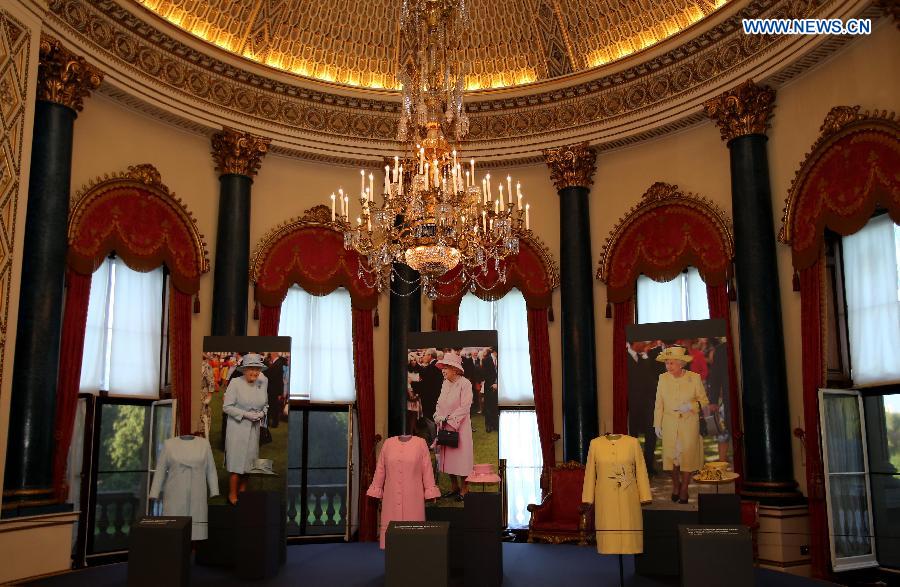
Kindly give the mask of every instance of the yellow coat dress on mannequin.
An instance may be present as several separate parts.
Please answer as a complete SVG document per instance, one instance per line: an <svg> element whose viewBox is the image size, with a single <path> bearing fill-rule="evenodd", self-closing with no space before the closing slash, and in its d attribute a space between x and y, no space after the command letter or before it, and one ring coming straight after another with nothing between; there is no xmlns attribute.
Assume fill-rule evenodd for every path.
<svg viewBox="0 0 900 587"><path fill-rule="evenodd" d="M598 552L602 554L634 554L643 552L643 531L641 503L649 503L652 499L651 490L641 446L636 438L625 435L606 435L591 440L585 471L582 502L594 504L595 524Z"/></svg>
<svg viewBox="0 0 900 587"><path fill-rule="evenodd" d="M674 464L678 464L682 472L688 472L700 469L703 464L703 444L699 429L699 416L700 408L707 405L709 401L699 374L685 369L682 376L677 378L669 373L660 374L657 390L654 414L654 427L662 430L662 445L663 469L667 471L672 470ZM691 411L684 413L677 410L685 404L690 404Z"/></svg>

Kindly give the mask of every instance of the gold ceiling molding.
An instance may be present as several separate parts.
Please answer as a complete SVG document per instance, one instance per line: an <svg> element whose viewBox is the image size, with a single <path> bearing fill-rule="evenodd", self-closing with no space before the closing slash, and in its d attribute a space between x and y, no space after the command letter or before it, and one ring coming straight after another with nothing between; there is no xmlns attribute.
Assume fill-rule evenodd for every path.
<svg viewBox="0 0 900 587"><path fill-rule="evenodd" d="M590 188L593 183L593 176L596 169L596 151L589 146L586 142L544 150L545 161L550 170L552 181L558 191L572 187L579 187Z"/></svg>
<svg viewBox="0 0 900 587"><path fill-rule="evenodd" d="M212 154L216 164L216 170L222 175L234 174L241 175L251 178L255 177L261 165L261 160L268 151L271 139L254 135L250 133L226 127L212 136Z"/></svg>
<svg viewBox="0 0 900 587"><path fill-rule="evenodd" d="M83 109L83 99L99 87L103 77L103 73L84 59L65 48L57 39L44 35L40 39L39 52L40 56L38 74L37 99L55 103L79 112Z"/></svg>
<svg viewBox="0 0 900 587"><path fill-rule="evenodd" d="M299 80L294 84L284 75L267 77L258 73L254 64L242 69L171 38L113 0L49 0L51 27L73 37L106 64L117 68L117 79L151 89L137 100L157 101L164 110L166 101L177 100L223 125L242 126L274 138L273 149L297 151L335 160L360 159L364 153L374 158L396 154L397 101L371 93L364 94L313 90L314 82ZM512 97L499 94L475 94L469 102L471 126L464 148L475 155L490 154L497 160L512 158L520 160L539 157L542 149L577 138L598 142L628 142L632 135L645 135L656 127L696 116L700 102L720 78L751 68L774 73L792 66L774 54L789 44L797 57L826 46L829 52L847 40L743 35L737 13L664 53L619 72L607 73L601 67L594 78L566 87L548 90L539 84L531 94ZM866 0L843 2L835 0L748 0L739 16L793 17L858 16L868 8ZM128 86L118 85L119 91L128 91Z"/></svg>
<svg viewBox="0 0 900 587"><path fill-rule="evenodd" d="M705 114L714 121L720 130L722 139L727 143L738 137L755 134L765 135L768 128L775 100L775 92L770 86L761 86L748 79L734 89L726 92L704 103Z"/></svg>
<svg viewBox="0 0 900 587"><path fill-rule="evenodd" d="M300 76L353 87L399 89L396 56L401 45L398 26L402 3L398 0L370 0L363 5L339 0L322 0L312 3L300 0L130 0L195 37L245 59ZM465 83L468 89L512 87L548 79L615 61L673 36L725 6L728 0L645 0L639 3L616 0L476 0L470 3L472 31L461 38L460 58L469 65Z"/></svg>

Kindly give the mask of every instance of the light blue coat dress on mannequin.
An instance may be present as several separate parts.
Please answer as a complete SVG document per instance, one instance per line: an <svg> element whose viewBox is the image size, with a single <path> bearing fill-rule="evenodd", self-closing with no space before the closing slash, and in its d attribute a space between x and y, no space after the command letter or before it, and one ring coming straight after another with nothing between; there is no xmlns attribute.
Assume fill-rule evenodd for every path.
<svg viewBox="0 0 900 587"><path fill-rule="evenodd" d="M151 487L149 498L162 499L164 516L190 516L192 520L192 540L207 540L208 503L207 486L210 498L219 495L217 472L210 445L206 438L190 436L167 438L157 458L156 468Z"/></svg>
<svg viewBox="0 0 900 587"><path fill-rule="evenodd" d="M253 468L254 462L259 456L259 434L261 422L247 419L250 412L264 412L268 401L267 380L260 378L253 383L248 383L244 377L238 377L231 380L224 395L223 412L228 415L226 432L225 451L226 470L232 473L244 474Z"/></svg>

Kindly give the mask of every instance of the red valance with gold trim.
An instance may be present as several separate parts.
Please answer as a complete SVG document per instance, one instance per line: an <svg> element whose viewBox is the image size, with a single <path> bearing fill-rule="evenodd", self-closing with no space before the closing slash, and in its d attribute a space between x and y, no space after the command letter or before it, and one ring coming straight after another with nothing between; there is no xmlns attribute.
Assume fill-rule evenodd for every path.
<svg viewBox="0 0 900 587"><path fill-rule="evenodd" d="M895 222L900 222L900 125L891 112L859 113L860 106L832 108L821 128L821 135L797 172L786 201L779 240L792 246L794 269L801 270L814 264L819 258L826 228L843 235L855 233L869 220L877 206L885 207Z"/></svg>
<svg viewBox="0 0 900 587"><path fill-rule="evenodd" d="M197 229L194 218L162 182L159 173L151 164L129 167L127 172L97 179L79 194L70 215L68 234L69 247L67 260L70 267L80 274L90 275L113 251L135 270L148 271L165 264L169 270L172 283L181 292L192 295L198 292L200 276L209 270L209 261L204 239Z"/></svg>
<svg viewBox="0 0 900 587"><path fill-rule="evenodd" d="M697 268L708 286L723 285L727 280L734 249L730 223L722 210L709 200L692 194L681 193L674 185L657 182L644 194L640 203L629 211L611 232L604 247L596 277L607 284L607 300L612 303L622 302L632 297L638 275L644 274L657 281L666 281L674 278L689 265Z"/></svg>
<svg viewBox="0 0 900 587"><path fill-rule="evenodd" d="M552 293L559 285L559 271L547 247L530 230L519 234L519 253L501 262L506 268L506 283L501 282L494 266L491 262L485 275L480 273L476 276L474 294L483 300L498 300L515 287L521 291L528 307L532 309L546 309L552 305ZM435 315L457 315L462 297L469 292L472 281L471 275L466 283L462 280L462 269L458 267L439 279L438 296L432 304Z"/></svg>
<svg viewBox="0 0 900 587"><path fill-rule="evenodd" d="M330 210L325 206L317 206L307 211L303 217L292 220L276 228L263 238L254 253L251 263L251 279L255 286L256 300L261 304L273 307L280 306L291 286L296 283L308 292L317 295L325 295L340 287L349 289L353 307L362 310L376 308L379 294L373 287L369 287L358 275L359 257L357 252L345 250L341 226L330 221Z"/></svg>

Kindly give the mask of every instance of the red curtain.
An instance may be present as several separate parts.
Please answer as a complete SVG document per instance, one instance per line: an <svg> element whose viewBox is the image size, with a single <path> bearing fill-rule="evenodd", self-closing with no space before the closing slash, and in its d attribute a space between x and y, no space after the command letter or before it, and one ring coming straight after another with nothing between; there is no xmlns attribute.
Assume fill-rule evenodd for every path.
<svg viewBox="0 0 900 587"><path fill-rule="evenodd" d="M261 303L259 310L259 336L277 336L279 327L280 319L281 306L268 306Z"/></svg>
<svg viewBox="0 0 900 587"><path fill-rule="evenodd" d="M170 330L170 354L172 363L172 397L177 400L178 422L180 434L188 434L192 431L191 410L192 396L191 392L192 358L191 344L192 302L193 296L180 291L173 283L170 294L171 303L169 324Z"/></svg>
<svg viewBox="0 0 900 587"><path fill-rule="evenodd" d="M707 286L707 293L710 318L724 319L726 323L728 370L729 402L731 407L729 416L732 434L733 456L733 470L741 476L736 483L736 489L739 494L743 475L743 453L742 430L740 414L740 397L738 391L738 387L731 322L730 305L726 284Z"/></svg>
<svg viewBox="0 0 900 587"><path fill-rule="evenodd" d="M626 347L626 327L634 323L633 297L624 301L614 304L613 357L613 432L617 434L628 434L628 371Z"/></svg>
<svg viewBox="0 0 900 587"><path fill-rule="evenodd" d="M807 494L810 518L811 546L810 552L812 572L815 577L826 578L829 573L830 550L825 495L825 484L820 446L818 390L824 386L825 378L823 327L824 258L821 254L819 260L811 266L800 271L802 365L805 433L804 437L807 481Z"/></svg>
<svg viewBox="0 0 900 587"><path fill-rule="evenodd" d="M56 444L53 467L53 481L57 499L64 502L68 496L67 471L67 460L73 429L80 383L83 350L91 284L91 275L83 275L68 268L66 275L66 293L60 355L54 432Z"/></svg>
<svg viewBox="0 0 900 587"><path fill-rule="evenodd" d="M541 479L542 489L547 490L549 485L545 482L550 469L555 466L555 441L552 390L551 359L549 341L548 316L548 309L527 309L530 357L534 394L534 402L543 461L543 467Z"/></svg>
<svg viewBox="0 0 900 587"><path fill-rule="evenodd" d="M375 423L373 340L373 311L353 308L352 319L354 354L354 369L357 392L357 406L359 421L359 451L360 457L359 502L359 541L368 542L377 540L376 517L376 504L365 495L374 474L376 459L375 448L376 444Z"/></svg>
<svg viewBox="0 0 900 587"><path fill-rule="evenodd" d="M436 324L436 331L456 331L458 328L458 314L447 315L443 314L435 314Z"/></svg>

